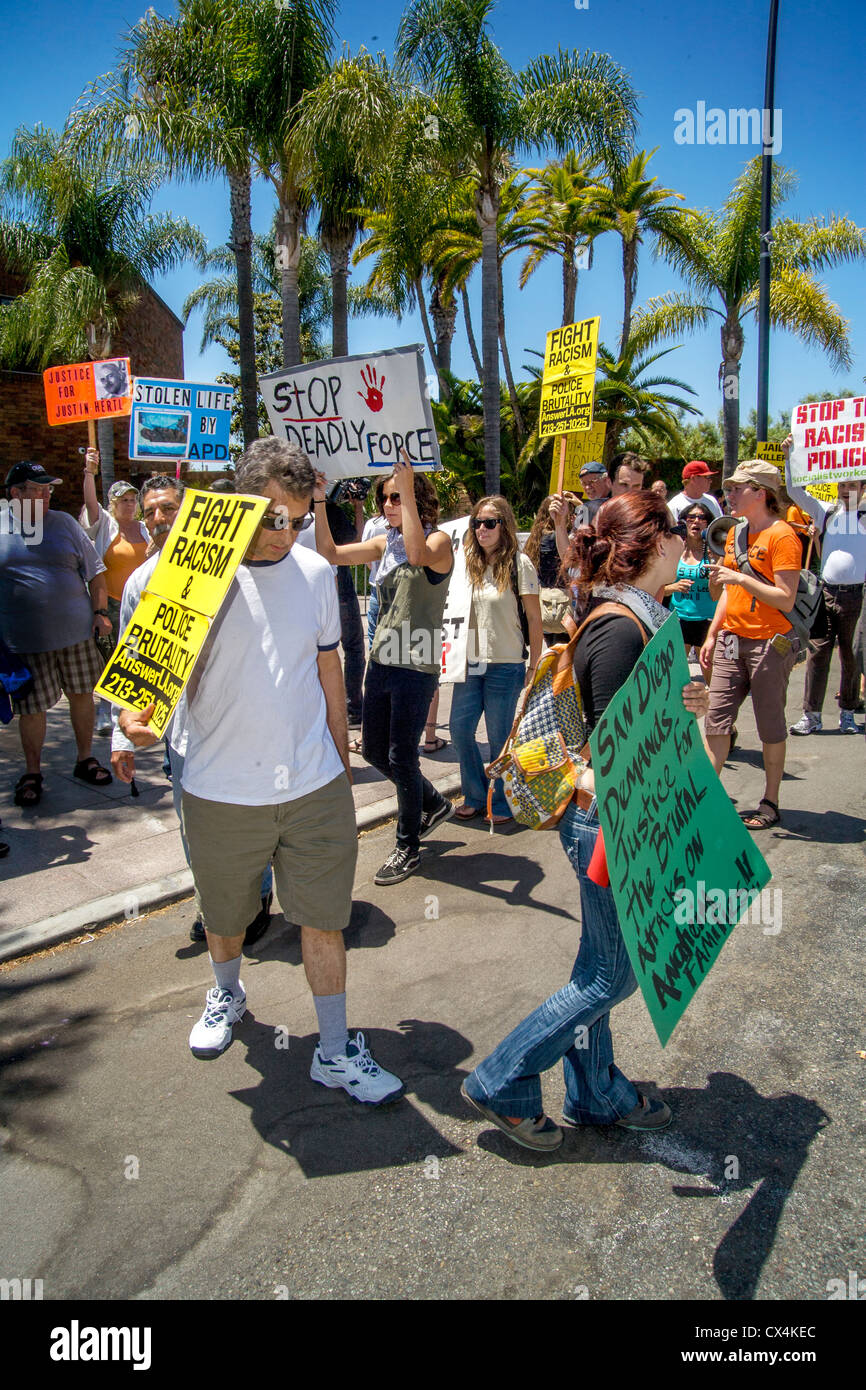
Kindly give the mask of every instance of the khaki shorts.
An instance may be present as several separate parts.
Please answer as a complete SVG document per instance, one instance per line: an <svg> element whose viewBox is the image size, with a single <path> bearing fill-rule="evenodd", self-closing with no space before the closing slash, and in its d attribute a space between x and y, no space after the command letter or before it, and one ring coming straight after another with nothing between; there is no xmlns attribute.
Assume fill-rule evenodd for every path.
<svg viewBox="0 0 866 1390"><path fill-rule="evenodd" d="M35 682L31 692L15 704L17 712L25 714L43 713L54 706L62 694L90 694L103 670L104 662L94 639L89 638L83 642L55 651L21 655L20 660L30 671Z"/></svg>
<svg viewBox="0 0 866 1390"><path fill-rule="evenodd" d="M357 829L352 792L344 773L330 783L299 798L274 805L249 806L203 800L183 790L182 813L191 866L201 904L202 920L206 930L220 936L239 936L261 910L261 876L266 865L273 859L275 888L286 921L327 931L341 931L348 925L357 852Z"/></svg>
<svg viewBox="0 0 866 1390"><path fill-rule="evenodd" d="M785 710L788 683L799 648L798 638L791 635L791 651L785 656L780 655L767 639L747 639L722 630L716 642L709 696L710 702L704 730L708 736L729 736L732 732L737 714L747 695L751 694L758 734L763 744L779 743L786 740L788 731Z"/></svg>

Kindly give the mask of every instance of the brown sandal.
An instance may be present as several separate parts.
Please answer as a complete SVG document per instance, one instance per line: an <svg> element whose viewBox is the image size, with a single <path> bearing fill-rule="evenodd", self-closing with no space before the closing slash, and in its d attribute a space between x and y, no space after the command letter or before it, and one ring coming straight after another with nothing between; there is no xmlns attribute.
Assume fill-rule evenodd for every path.
<svg viewBox="0 0 866 1390"><path fill-rule="evenodd" d="M741 812L740 817L743 821L746 828L752 830L758 830L772 827L781 823L781 818L778 805L766 798L762 798L757 808L753 811ZM768 815L760 810L761 806L771 807L772 815Z"/></svg>

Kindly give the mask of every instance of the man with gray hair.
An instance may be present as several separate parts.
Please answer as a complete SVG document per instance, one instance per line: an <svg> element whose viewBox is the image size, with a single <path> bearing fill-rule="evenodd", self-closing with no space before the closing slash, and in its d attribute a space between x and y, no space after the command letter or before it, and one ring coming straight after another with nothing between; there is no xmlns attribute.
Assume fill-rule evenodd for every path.
<svg viewBox="0 0 866 1390"><path fill-rule="evenodd" d="M187 746L182 781L183 819L215 980L188 1043L194 1055L210 1059L226 1049L247 1005L240 969L245 927L257 909L263 867L272 859L278 896L286 919L300 924L304 969L313 994L320 1034L310 1073L313 1080L371 1104L396 1099L403 1083L375 1063L360 1032L350 1040L346 1024L346 958L342 933L349 921L357 845L344 688L338 648L340 631L337 595L330 565L316 553L293 544L309 510L316 479L307 457L295 446L272 437L254 442L241 458L236 475L237 492L265 496L270 503L213 625L186 691ZM121 728L136 747L155 742L146 711L120 713Z"/></svg>

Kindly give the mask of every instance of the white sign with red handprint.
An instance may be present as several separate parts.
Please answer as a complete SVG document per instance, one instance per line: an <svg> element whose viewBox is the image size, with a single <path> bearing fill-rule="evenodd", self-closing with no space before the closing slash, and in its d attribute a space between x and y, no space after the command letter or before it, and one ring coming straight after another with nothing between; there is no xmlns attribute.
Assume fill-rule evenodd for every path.
<svg viewBox="0 0 866 1390"><path fill-rule="evenodd" d="M439 450L426 382L421 345L414 345L281 369L260 378L259 384L274 435L298 445L328 480L389 472L404 448L413 466L425 472L439 467Z"/></svg>

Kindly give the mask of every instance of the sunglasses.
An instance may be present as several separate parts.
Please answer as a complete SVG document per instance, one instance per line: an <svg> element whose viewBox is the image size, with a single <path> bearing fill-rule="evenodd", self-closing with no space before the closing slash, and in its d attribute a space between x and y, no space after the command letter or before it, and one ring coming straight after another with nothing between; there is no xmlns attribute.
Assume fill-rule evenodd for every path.
<svg viewBox="0 0 866 1390"><path fill-rule="evenodd" d="M297 534L303 527L307 519L307 513L297 517L289 518L283 513L272 514L267 512L260 520L261 527L270 531L284 530L290 528Z"/></svg>
<svg viewBox="0 0 866 1390"><path fill-rule="evenodd" d="M479 529L492 530L501 525L501 518L496 518L492 519L488 518L476 518L471 521L472 530L477 532Z"/></svg>
<svg viewBox="0 0 866 1390"><path fill-rule="evenodd" d="M393 505L399 505L403 501L399 492L383 493L383 503L386 501L391 503Z"/></svg>

